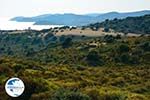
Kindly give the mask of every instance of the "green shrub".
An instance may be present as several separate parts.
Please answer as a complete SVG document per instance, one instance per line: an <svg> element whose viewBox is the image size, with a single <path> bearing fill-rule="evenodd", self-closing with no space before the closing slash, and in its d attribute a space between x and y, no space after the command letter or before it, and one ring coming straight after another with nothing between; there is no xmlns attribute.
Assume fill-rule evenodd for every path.
<svg viewBox="0 0 150 100"><path fill-rule="evenodd" d="M123 53L125 54L121 54L120 57L120 62L128 64L129 62L130 57L128 53Z"/></svg>
<svg viewBox="0 0 150 100"><path fill-rule="evenodd" d="M90 51L88 54L86 59L89 65L94 66L103 65L104 63L103 59L102 58L98 53L97 51Z"/></svg>
<svg viewBox="0 0 150 100"><path fill-rule="evenodd" d="M118 52L122 53L125 52L129 52L130 49L128 45L126 44L121 44L123 45L119 45L118 50Z"/></svg>
<svg viewBox="0 0 150 100"><path fill-rule="evenodd" d="M48 84L43 80L45 79L39 79L41 78L37 79L32 77L21 77L20 80L21 78L24 82L25 86L25 91L24 92L19 98L20 100L24 99L22 100L26 100L30 99L33 94L36 94L48 91Z"/></svg>
<svg viewBox="0 0 150 100"><path fill-rule="evenodd" d="M36 94L33 94L30 99L31 100L52 100L49 98L52 98L53 91L47 91L49 92L44 92Z"/></svg>
<svg viewBox="0 0 150 100"><path fill-rule="evenodd" d="M101 99L99 100L127 100L127 96L124 94L120 92L109 92L107 93L108 92L100 94L101 95Z"/></svg>
<svg viewBox="0 0 150 100"><path fill-rule="evenodd" d="M0 65L0 76L3 75L3 76L7 76L12 77L14 75L14 71L7 65L3 64L5 65Z"/></svg>
<svg viewBox="0 0 150 100"><path fill-rule="evenodd" d="M52 99L49 100L90 100L89 96L78 91L66 89L60 89L58 90L57 90Z"/></svg>
<svg viewBox="0 0 150 100"><path fill-rule="evenodd" d="M104 32L109 32L111 30L107 27L105 27L104 30Z"/></svg>
<svg viewBox="0 0 150 100"><path fill-rule="evenodd" d="M145 96L137 94L132 94L134 95L129 96L128 100L150 100Z"/></svg>
<svg viewBox="0 0 150 100"><path fill-rule="evenodd" d="M72 45L72 39L70 38L66 38L62 44L63 49L64 48L67 48Z"/></svg>
<svg viewBox="0 0 150 100"><path fill-rule="evenodd" d="M16 73L19 71L24 69L23 65L19 64L13 64L13 66L12 66L14 70L15 74Z"/></svg>
<svg viewBox="0 0 150 100"><path fill-rule="evenodd" d="M111 35L108 35L104 36L104 41L108 43L111 43L115 41L115 37Z"/></svg>
<svg viewBox="0 0 150 100"><path fill-rule="evenodd" d="M140 44L140 47L145 51L150 51L150 42L148 41L145 42Z"/></svg>
<svg viewBox="0 0 150 100"><path fill-rule="evenodd" d="M99 91L95 89L93 90L91 90L87 93L88 95L91 99L92 100L101 100Z"/></svg>
<svg viewBox="0 0 150 100"><path fill-rule="evenodd" d="M150 64L149 60L150 58L150 52L148 52L144 54L142 58L143 58L144 63L149 64Z"/></svg>
<svg viewBox="0 0 150 100"><path fill-rule="evenodd" d="M150 93L150 85L146 85L145 83L145 86L141 86L134 88L136 89L131 90L132 92L142 94L146 93Z"/></svg>

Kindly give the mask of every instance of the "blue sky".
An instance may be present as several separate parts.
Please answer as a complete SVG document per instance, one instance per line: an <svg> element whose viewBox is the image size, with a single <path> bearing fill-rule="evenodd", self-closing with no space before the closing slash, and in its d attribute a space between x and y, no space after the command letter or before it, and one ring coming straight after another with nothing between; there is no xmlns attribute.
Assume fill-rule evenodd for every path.
<svg viewBox="0 0 150 100"><path fill-rule="evenodd" d="M150 0L0 0L0 17L5 17L24 16L33 16L43 14L52 13L74 13L78 14L93 13L102 13L114 11L125 12L129 12L143 10L150 10Z"/></svg>

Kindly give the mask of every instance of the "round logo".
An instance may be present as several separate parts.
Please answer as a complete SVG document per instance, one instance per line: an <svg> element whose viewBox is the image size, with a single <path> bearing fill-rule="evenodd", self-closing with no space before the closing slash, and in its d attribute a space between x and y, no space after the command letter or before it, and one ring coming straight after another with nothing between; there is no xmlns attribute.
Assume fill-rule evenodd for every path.
<svg viewBox="0 0 150 100"><path fill-rule="evenodd" d="M18 97L23 93L25 88L24 84L22 80L18 78L12 78L8 80L5 85L5 89L8 95L12 97Z"/></svg>

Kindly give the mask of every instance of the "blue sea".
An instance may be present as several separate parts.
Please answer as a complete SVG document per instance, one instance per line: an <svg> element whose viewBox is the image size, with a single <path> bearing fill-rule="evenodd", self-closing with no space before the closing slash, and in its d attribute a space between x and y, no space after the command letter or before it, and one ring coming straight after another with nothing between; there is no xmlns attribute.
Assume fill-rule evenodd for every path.
<svg viewBox="0 0 150 100"><path fill-rule="evenodd" d="M0 30L21 30L28 29L30 27L32 29L40 30L43 29L47 29L57 27L62 27L59 25L34 25L33 26L34 22L22 22L10 21L11 18L5 18L7 17L3 18L5 17L1 18L0 16Z"/></svg>

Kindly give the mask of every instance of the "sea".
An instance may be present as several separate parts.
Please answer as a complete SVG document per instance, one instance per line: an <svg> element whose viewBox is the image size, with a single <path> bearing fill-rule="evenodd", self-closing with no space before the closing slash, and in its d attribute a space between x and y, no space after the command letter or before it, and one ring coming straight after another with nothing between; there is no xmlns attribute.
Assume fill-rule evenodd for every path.
<svg viewBox="0 0 150 100"><path fill-rule="evenodd" d="M56 27L60 27L63 25L34 25L34 22L18 22L9 20L12 18L0 17L0 30L23 30L27 29L31 28L29 29L39 30L52 28Z"/></svg>

